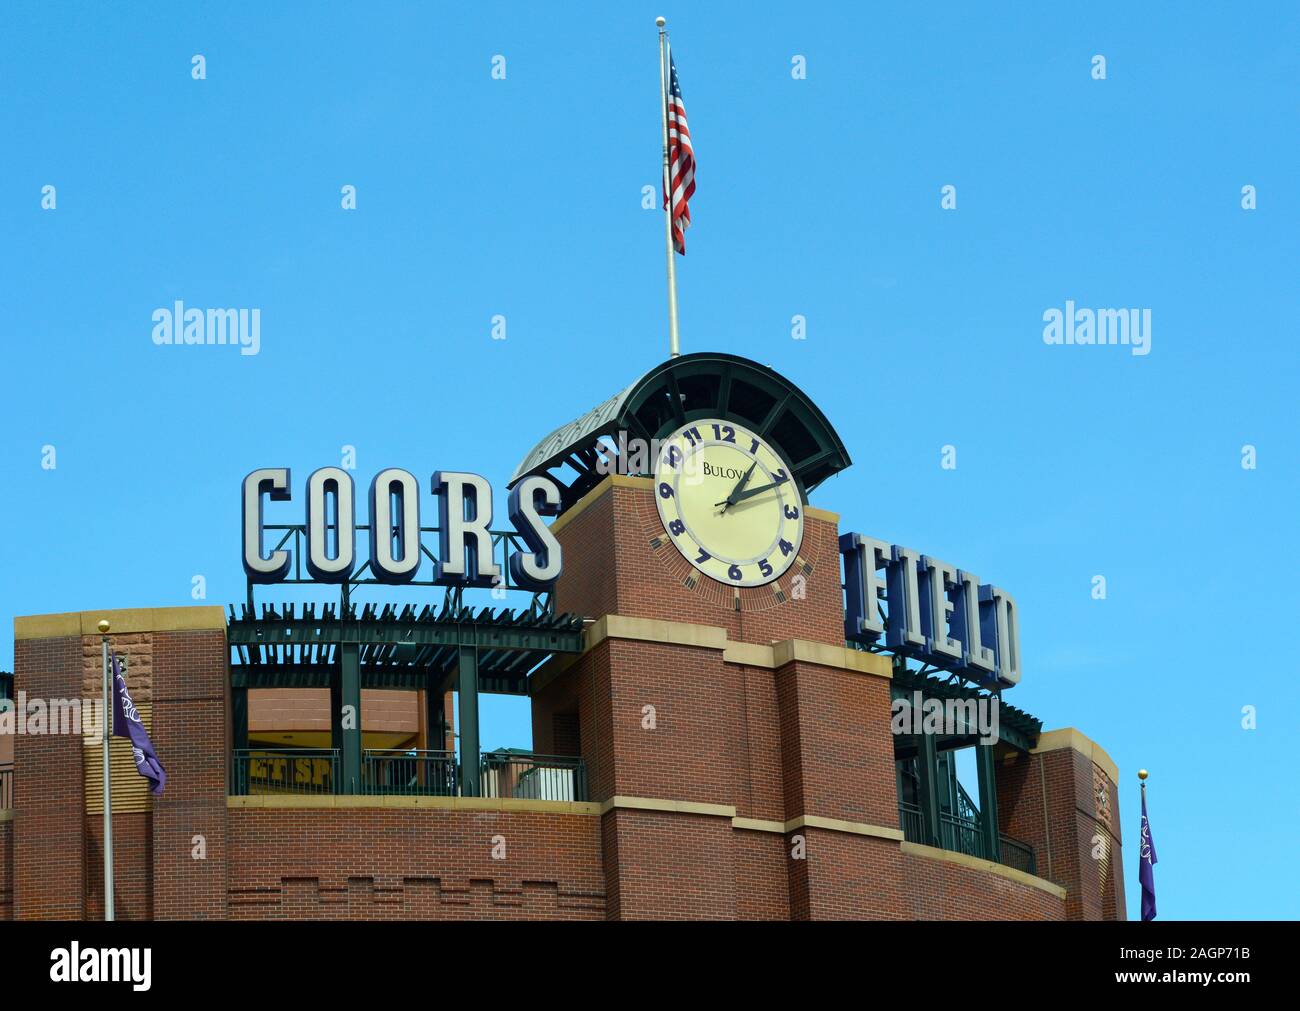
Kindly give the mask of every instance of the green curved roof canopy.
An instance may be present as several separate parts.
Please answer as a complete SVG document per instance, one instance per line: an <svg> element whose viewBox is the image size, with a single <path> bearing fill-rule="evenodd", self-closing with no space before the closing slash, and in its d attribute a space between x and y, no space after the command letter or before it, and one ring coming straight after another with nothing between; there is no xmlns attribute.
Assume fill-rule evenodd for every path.
<svg viewBox="0 0 1300 1011"><path fill-rule="evenodd" d="M747 359L728 354L704 352L681 356L656 366L619 393L576 420L551 432L522 460L510 481L511 487L527 475L543 474L558 482L562 496L561 512L571 506L610 472L631 473L605 437L617 441L619 432L626 431L627 439L660 440L687 422L712 417L745 426L776 447L790 464L803 501L814 488L852 462L841 440L821 411L798 387L772 369Z"/></svg>

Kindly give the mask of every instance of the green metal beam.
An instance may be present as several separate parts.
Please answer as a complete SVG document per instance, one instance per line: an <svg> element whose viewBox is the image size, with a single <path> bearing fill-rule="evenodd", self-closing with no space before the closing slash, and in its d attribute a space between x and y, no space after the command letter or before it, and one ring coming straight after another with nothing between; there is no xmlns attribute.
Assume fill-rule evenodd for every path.
<svg viewBox="0 0 1300 1011"><path fill-rule="evenodd" d="M937 847L941 845L940 825L939 778L937 745L933 735L922 734L915 735L918 756L917 765L918 772L923 835L926 844Z"/></svg>
<svg viewBox="0 0 1300 1011"><path fill-rule="evenodd" d="M247 688L231 688L232 741L234 749L246 749L248 745L248 705Z"/></svg>
<svg viewBox="0 0 1300 1011"><path fill-rule="evenodd" d="M350 794L358 793L360 788L362 750L361 715L361 692L358 644L345 642L340 649L340 664L339 675L341 714L342 718L340 743L335 744L341 748L341 770L343 791Z"/></svg>
<svg viewBox="0 0 1300 1011"><path fill-rule="evenodd" d="M458 704L458 727L459 731L462 796L480 796L480 755L478 689L478 660L476 647L462 645L459 651L457 678Z"/></svg>
<svg viewBox="0 0 1300 1011"><path fill-rule="evenodd" d="M1001 862L996 786L996 765L993 745L976 745L979 803L981 814L980 826L987 858L995 862Z"/></svg>

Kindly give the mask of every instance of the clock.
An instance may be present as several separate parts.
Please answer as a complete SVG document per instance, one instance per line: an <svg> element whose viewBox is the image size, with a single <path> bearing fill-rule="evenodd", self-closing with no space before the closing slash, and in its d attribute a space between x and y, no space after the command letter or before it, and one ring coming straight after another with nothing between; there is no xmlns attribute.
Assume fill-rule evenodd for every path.
<svg viewBox="0 0 1300 1011"><path fill-rule="evenodd" d="M785 573L797 558L804 531L803 500L789 467L776 449L749 430L732 422L703 419L688 423L663 440L655 462L653 478L658 514L670 541L697 570L721 584L737 587L755 587L771 583Z"/></svg>

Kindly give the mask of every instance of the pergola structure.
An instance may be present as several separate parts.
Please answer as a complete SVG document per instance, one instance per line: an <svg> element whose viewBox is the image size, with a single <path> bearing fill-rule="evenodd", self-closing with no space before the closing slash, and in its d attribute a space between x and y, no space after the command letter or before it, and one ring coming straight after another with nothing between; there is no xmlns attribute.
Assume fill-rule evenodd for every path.
<svg viewBox="0 0 1300 1011"><path fill-rule="evenodd" d="M445 728L444 694L453 688L458 694L457 722L461 752L460 793L471 796L479 795L479 692L527 696L529 674L554 653L579 653L582 647L582 618L536 608L518 613L508 609L468 608L449 596L442 608L384 605L335 604L272 607L243 605L239 614L231 607L226 635L231 652L230 679L234 748L248 748L248 690L266 688L329 688L331 695L332 742L340 751L340 791L358 793L362 780L361 690L365 688L425 690L429 726ZM343 713L350 707L355 719L346 720Z"/></svg>
<svg viewBox="0 0 1300 1011"><path fill-rule="evenodd" d="M978 727L967 725L950 734L922 733L895 736L895 760L909 764L916 772L916 803L910 812L900 780L900 815L907 838L933 846L967 851L993 861L1014 863L1015 853L1004 854L1004 844L1019 850L1024 845L1000 835L997 805L995 758L999 747L1028 753L1036 746L1043 722L1036 717L1002 701L1000 693L990 693L965 683L955 676L935 677L928 668L910 669L903 655L895 654L891 690L892 699L910 699L919 691L923 700L992 701L998 705L998 727L991 741L981 741ZM977 808L957 780L951 752L974 745L979 799ZM1025 870L1033 872L1033 855L1029 850Z"/></svg>

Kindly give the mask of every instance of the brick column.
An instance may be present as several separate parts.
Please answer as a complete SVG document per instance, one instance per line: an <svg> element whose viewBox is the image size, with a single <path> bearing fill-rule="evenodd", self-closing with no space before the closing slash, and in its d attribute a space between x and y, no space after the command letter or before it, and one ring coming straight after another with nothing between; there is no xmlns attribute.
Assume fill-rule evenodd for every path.
<svg viewBox="0 0 1300 1011"><path fill-rule="evenodd" d="M156 632L153 639L153 742L169 776L165 794L154 799L153 836L154 918L226 918L228 892L226 804L230 739L228 655L224 617L219 607L172 609L172 630Z"/></svg>
<svg viewBox="0 0 1300 1011"><path fill-rule="evenodd" d="M81 919L85 914L85 817L83 740L80 734L19 735L14 740L14 815L13 819L14 919ZM15 700L49 707L50 701L82 698L82 637L78 614L15 620ZM14 716L24 717L19 708Z"/></svg>
<svg viewBox="0 0 1300 1011"><path fill-rule="evenodd" d="M1000 831L1031 844L1035 850L1038 875L1067 889L1066 917L1080 920L1125 919L1125 909L1116 766L1103 749L1073 728L1044 732L1032 754L1006 754L996 769Z"/></svg>
<svg viewBox="0 0 1300 1011"><path fill-rule="evenodd" d="M860 654L863 671L848 670L792 658L776 670L783 761L785 809L788 844L803 836L803 857L788 862L791 918L798 919L873 918L898 916L903 889L893 748L890 726L889 664L883 658ZM868 827L884 831L867 835Z"/></svg>

